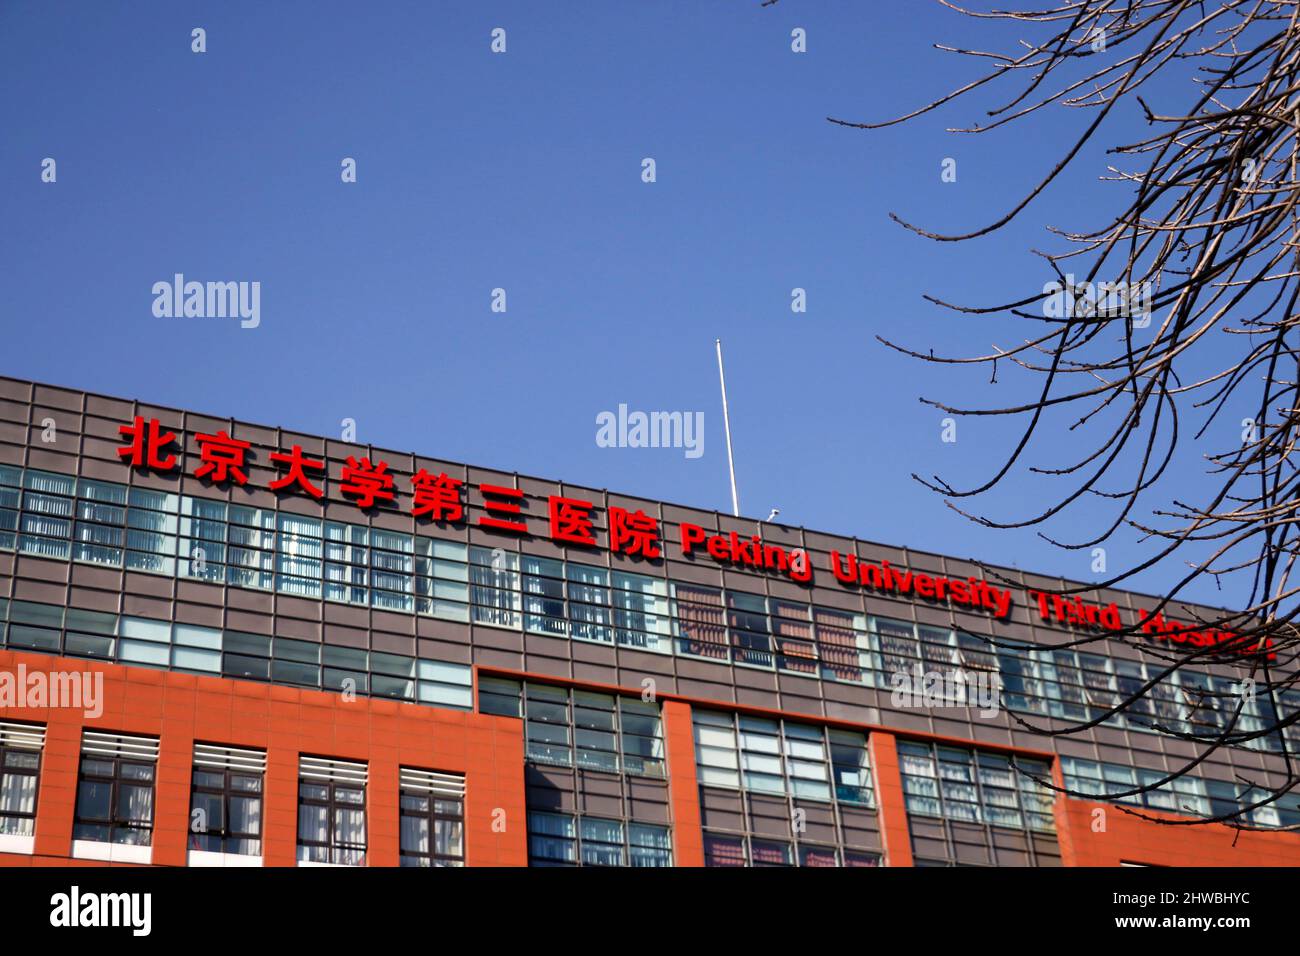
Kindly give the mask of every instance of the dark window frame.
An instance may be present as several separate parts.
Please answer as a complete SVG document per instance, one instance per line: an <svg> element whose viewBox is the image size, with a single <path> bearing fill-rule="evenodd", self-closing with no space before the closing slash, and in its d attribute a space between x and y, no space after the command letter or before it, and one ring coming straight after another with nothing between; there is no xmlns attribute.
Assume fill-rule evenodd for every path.
<svg viewBox="0 0 1300 956"><path fill-rule="evenodd" d="M601 815L551 810L530 810L527 815L528 858L530 867L559 867L636 868L638 855L632 849L647 849L666 854L666 868L677 865L674 860L673 826L666 823L655 823ZM556 841L570 845L573 852L573 860L543 856L534 851L534 838ZM668 840L668 846L663 848L634 843L632 837L632 827L653 828L661 831ZM585 835L583 824L587 822L618 825L621 838L618 843ZM567 820L572 828L572 836L564 836L548 833L534 825L537 817L547 817ZM604 849L617 848L621 857L618 863L603 863L588 858L585 849L589 846Z"/></svg>
<svg viewBox="0 0 1300 956"><path fill-rule="evenodd" d="M74 810L73 838L121 845L152 846L152 836L157 814L157 760L95 754L83 752L80 758L77 783L77 795ZM119 819L121 810L119 803L124 786L141 787L146 781L124 778L122 772L123 766L149 767L148 790L150 795L149 806L150 813L147 824ZM104 819L83 816L82 785L86 783L108 783L110 788L108 817ZM111 774L87 773L87 761L112 763L113 767ZM145 835L145 840L132 843L115 839L120 832L133 832ZM84 834L87 828L108 829L107 840L96 836L79 835L79 830Z"/></svg>
<svg viewBox="0 0 1300 956"><path fill-rule="evenodd" d="M30 776L35 778L36 786L32 813L0 810L0 818L7 820L31 820L31 833L14 834L0 828L0 832L10 835L29 836L34 835L40 794L40 775L43 764L43 750L38 748L22 747L12 745L0 744L0 787L5 776ZM8 767L8 755L14 754L33 755L37 758L35 768Z"/></svg>
<svg viewBox="0 0 1300 956"><path fill-rule="evenodd" d="M300 856L298 862L325 863L337 865L366 866L368 857L369 824L368 817L368 784L303 777L300 773L298 784L299 820L297 830L297 848L325 849L328 860L309 859L304 861ZM359 845L345 843L338 839L335 824L335 811L339 809L354 810L360 807L363 812L363 830L365 842ZM326 839L322 841L304 839L301 820L301 809L305 806L326 808ZM305 796L302 789L306 786L322 786L328 788L328 796L323 800ZM339 790L348 791L360 791L361 801L337 800ZM353 863L338 859L344 855L359 852L359 860Z"/></svg>
<svg viewBox="0 0 1300 956"><path fill-rule="evenodd" d="M265 816L265 772L207 766L194 764L191 769L190 823L188 849L251 856L262 856L262 829ZM258 832L252 833L230 831L229 825L232 797L249 798L255 797L258 802ZM215 828L209 825L202 833L193 830L193 815L196 809L194 798L198 795L216 796L222 800L222 825ZM232 776L257 778L259 788L255 791L237 790L232 787ZM220 774L223 778L221 787L200 783L197 778L199 773ZM256 843L255 852L247 853L229 847L234 840ZM196 845L201 837L216 838L220 841L220 849Z"/></svg>
<svg viewBox="0 0 1300 956"><path fill-rule="evenodd" d="M399 790L399 850L402 866L407 866L406 858L415 858L429 862L416 864L420 866L465 866L465 797L444 795L417 788L403 786ZM405 832L401 827L402 818L413 818L428 822L430 838L428 851L409 849L403 844ZM459 825L459 854L438 853L436 836L439 822L447 822ZM405 803L407 797L428 799L428 809L423 811L408 808ZM457 803L460 808L458 813L448 813L437 810L439 803Z"/></svg>

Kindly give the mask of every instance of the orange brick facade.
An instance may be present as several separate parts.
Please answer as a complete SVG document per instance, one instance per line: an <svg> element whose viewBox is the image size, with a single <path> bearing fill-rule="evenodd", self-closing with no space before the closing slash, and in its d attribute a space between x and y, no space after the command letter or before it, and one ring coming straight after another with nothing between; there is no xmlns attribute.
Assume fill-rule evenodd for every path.
<svg viewBox="0 0 1300 956"><path fill-rule="evenodd" d="M263 856L267 867L296 865L298 754L311 754L366 762L370 768L367 792L368 859L371 866L398 865L399 765L464 774L466 782L465 852L468 866L514 866L527 864L522 738L517 720L361 697L346 703L339 695L272 685L0 651L0 669L11 670L25 662L30 669L102 670L105 674L103 715L87 722L80 710L0 708L0 718L46 723L47 735L39 784L34 856L3 854L3 864L67 863L70 854L82 726L160 738L153 838L153 864L185 866L189 816L191 757L195 741L266 749Z"/></svg>
<svg viewBox="0 0 1300 956"><path fill-rule="evenodd" d="M1291 832L1237 831L1219 824L1169 826L1143 819L1114 805L1073 800L1058 800L1056 818L1065 866L1119 866L1127 863L1169 867L1300 866L1300 834ZM1144 809L1144 816L1184 822L1189 819Z"/></svg>
<svg viewBox="0 0 1300 956"><path fill-rule="evenodd" d="M368 865L397 866L399 857L398 776L401 765L465 775L465 855L469 866L525 866L528 861L522 721L364 697L349 701L334 693L0 650L0 670L96 670L104 673L103 714L90 721L77 709L0 708L0 719L44 723L46 736L39 783L34 854L0 854L0 865L105 865L70 858L82 729L86 728L159 737L160 751L157 770L152 862L156 865L185 866L192 752L195 741L267 751L263 834L265 866L294 866L296 861L298 756L305 754L366 762L370 771L367 793ZM1170 826L1142 819L1115 805L1057 798L1054 818L1064 866L1117 866L1127 863L1162 866L1294 866L1300 863L1300 834L1285 832L1237 832L1220 825ZM664 736L672 814L674 864L699 867L704 860L690 700L663 701ZM870 732L869 743L886 865L913 865L895 735L887 729L858 725Z"/></svg>

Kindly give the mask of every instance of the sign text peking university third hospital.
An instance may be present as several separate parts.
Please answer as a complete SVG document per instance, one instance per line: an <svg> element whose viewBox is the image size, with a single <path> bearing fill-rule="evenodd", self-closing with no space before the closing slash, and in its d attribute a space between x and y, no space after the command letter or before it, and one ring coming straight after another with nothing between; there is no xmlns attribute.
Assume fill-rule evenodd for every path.
<svg viewBox="0 0 1300 956"><path fill-rule="evenodd" d="M1058 596L1067 583L1013 570L988 573L962 560L131 401L0 377L0 863L19 865L72 858L170 865L1097 865L1300 865L1298 795L1254 808L1241 835L1224 826L1170 827L1154 821L1218 816L1282 783L1300 724L1215 752L1186 776L1135 797L1116 796L1179 770L1204 748L1152 726L1208 735L1223 727L1247 662L1231 634L1196 629L1197 608L1152 614L1157 599L1115 590L1087 603ZM1055 737L1034 731L1086 723L1152 680L1142 706L1081 732ZM1174 647L1214 648L1213 663L1161 677ZM1261 698L1243 711L1238 730L1274 724ZM84 697L100 682L100 700L65 699L73 676ZM1067 799L1038 780L1095 796ZM1107 636L1139 622L1137 637Z"/></svg>

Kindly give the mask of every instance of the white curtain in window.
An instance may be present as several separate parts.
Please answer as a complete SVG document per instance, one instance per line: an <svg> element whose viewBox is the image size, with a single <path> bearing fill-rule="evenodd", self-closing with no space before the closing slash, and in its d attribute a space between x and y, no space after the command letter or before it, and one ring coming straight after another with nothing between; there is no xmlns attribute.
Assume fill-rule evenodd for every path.
<svg viewBox="0 0 1300 956"><path fill-rule="evenodd" d="M260 834L261 799L256 798L232 797L230 811L230 830L237 833L248 834Z"/></svg>
<svg viewBox="0 0 1300 956"><path fill-rule="evenodd" d="M443 855L458 856L462 855L462 836L463 826L460 821L438 820L436 824L436 852Z"/></svg>
<svg viewBox="0 0 1300 956"><path fill-rule="evenodd" d="M335 808L334 814L335 836L335 845L342 846L365 846L365 812L361 809Z"/></svg>
<svg viewBox="0 0 1300 956"><path fill-rule="evenodd" d="M299 828L300 840L305 843L326 843L328 839L327 812L325 807L318 806L299 805Z"/></svg>
<svg viewBox="0 0 1300 956"><path fill-rule="evenodd" d="M409 816L403 816L401 822L401 848L406 851L421 853L426 853L430 852L429 839L429 821L424 818Z"/></svg>
<svg viewBox="0 0 1300 956"><path fill-rule="evenodd" d="M123 787L120 793L120 819L139 824L149 824L152 820L152 788L144 787Z"/></svg>
<svg viewBox="0 0 1300 956"><path fill-rule="evenodd" d="M36 776L11 774L5 774L0 780L0 813L35 813Z"/></svg>

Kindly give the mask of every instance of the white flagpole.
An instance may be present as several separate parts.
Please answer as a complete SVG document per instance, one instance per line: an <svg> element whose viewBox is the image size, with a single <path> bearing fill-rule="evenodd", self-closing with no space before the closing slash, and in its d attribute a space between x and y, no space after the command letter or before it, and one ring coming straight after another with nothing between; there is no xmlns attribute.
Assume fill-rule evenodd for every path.
<svg viewBox="0 0 1300 956"><path fill-rule="evenodd" d="M718 363L724 418L724 426L726 437L731 493L733 508L733 515L739 517L739 511L729 419L729 414L725 383L721 339L715 339Z"/></svg>

